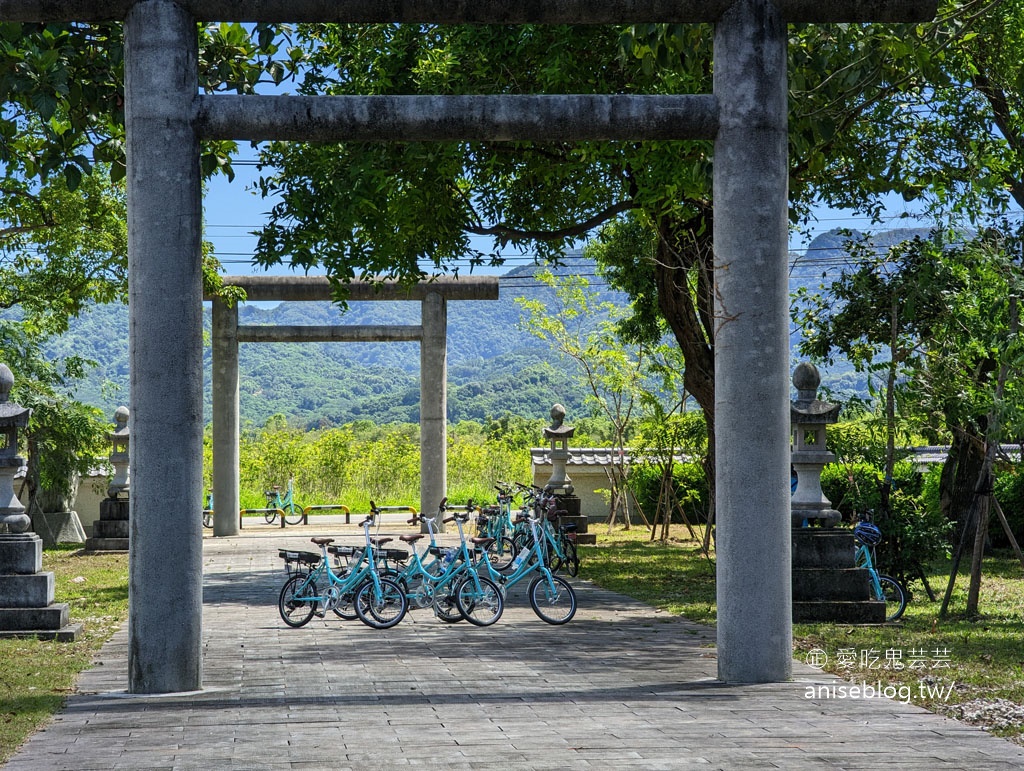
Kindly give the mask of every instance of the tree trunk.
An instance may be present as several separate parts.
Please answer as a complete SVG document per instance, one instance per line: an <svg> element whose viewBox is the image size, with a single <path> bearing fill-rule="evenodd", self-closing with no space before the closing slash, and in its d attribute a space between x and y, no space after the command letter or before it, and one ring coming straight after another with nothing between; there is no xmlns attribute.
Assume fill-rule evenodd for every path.
<svg viewBox="0 0 1024 771"><path fill-rule="evenodd" d="M708 452L703 464L709 491L709 518L715 507L715 420L713 282L712 214L710 207L701 207L699 213L689 221L680 221L666 217L659 222L655 272L659 307L684 355L684 387L702 408L706 421L708 440Z"/></svg>
<svg viewBox="0 0 1024 771"><path fill-rule="evenodd" d="M985 459L984 445L980 437L966 429L961 428L953 430L953 440L946 460L943 465L940 481L940 499L941 509L948 521L960 523L961 527L969 526L969 521L966 515L971 511L975 492Z"/></svg>

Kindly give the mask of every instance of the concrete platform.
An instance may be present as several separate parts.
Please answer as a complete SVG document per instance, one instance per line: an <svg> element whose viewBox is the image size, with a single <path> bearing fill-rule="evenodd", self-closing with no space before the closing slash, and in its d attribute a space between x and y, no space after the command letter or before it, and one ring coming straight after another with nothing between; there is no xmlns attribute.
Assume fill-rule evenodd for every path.
<svg viewBox="0 0 1024 771"><path fill-rule="evenodd" d="M1024 749L952 720L886 698L809 698L808 688L839 686L843 682L796 661L792 683L725 686L717 682L713 631L575 580L581 607L575 619L563 628L546 625L533 614L521 592L512 592L502 620L490 628L441 624L426 610L416 611L390 631L374 631L357 622L315 619L304 629L286 628L276 613L277 590L285 578L277 548L307 549L310 535L348 533L343 542L358 542L355 527L313 526L204 540L204 691L151 697L127 695L127 634L121 630L106 646L53 723L30 739L4 771L245 769L373 769L414 766L451 769L683 769L1018 769L1024 766Z"/></svg>

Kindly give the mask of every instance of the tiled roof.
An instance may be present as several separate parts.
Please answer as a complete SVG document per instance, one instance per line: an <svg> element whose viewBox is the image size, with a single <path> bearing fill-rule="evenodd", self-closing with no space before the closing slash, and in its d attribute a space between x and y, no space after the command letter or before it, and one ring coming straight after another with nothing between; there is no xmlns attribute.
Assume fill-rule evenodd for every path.
<svg viewBox="0 0 1024 771"><path fill-rule="evenodd" d="M584 448L570 447L567 466L606 466L621 463L619 452L613 448ZM534 465L551 465L550 448L531 448L531 460ZM622 457L626 464L630 464L636 462L631 450L626 449ZM674 457L677 462L684 462L690 459L687 455L676 453Z"/></svg>

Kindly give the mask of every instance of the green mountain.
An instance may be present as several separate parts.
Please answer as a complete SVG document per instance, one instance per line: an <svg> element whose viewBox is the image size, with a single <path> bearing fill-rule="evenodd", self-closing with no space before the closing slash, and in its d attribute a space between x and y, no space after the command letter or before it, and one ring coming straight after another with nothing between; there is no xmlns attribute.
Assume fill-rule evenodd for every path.
<svg viewBox="0 0 1024 771"><path fill-rule="evenodd" d="M262 425L271 415L282 414L292 421L307 426L335 425L365 418L380 423L419 420L419 345L414 343L342 343L267 344L243 343L240 347L240 406L243 423ZM564 362L547 344L524 331L516 297L553 300L553 291L536 283L533 267L514 269L499 278L500 298L496 301L462 301L448 303L449 418L453 421L478 420L509 413L530 417L546 417L554 401L563 403L571 415L585 415L584 392L575 377L575 364ZM128 315L126 306L98 306L74 322L70 331L51 345L47 353L55 358L73 353L95 360L98 366L76 391L78 398L109 413L128 400ZM239 324L307 325L419 323L418 302L352 302L345 313L331 303L290 302L271 307L244 304L240 309ZM555 273L594 276L594 264L573 255ZM210 345L205 348L205 415L210 416ZM599 279L593 282L603 299L625 304L626 295L600 289ZM205 313L205 330L209 334L209 306Z"/></svg>
<svg viewBox="0 0 1024 771"><path fill-rule="evenodd" d="M280 414L304 426L335 425L363 419L380 423L419 420L419 346L414 343L366 344L315 343L305 344L245 344L240 347L240 398L243 423L262 425L271 415ZM536 283L533 265L512 270L500 277L500 300L449 302L449 417L452 421L485 419L509 413L527 417L546 417L553 402L563 402L571 415L586 415L585 392L576 379L575 365L564 361L545 343L524 331L516 297L553 301L554 292ZM97 367L77 391L78 397L110 414L128 400L127 307L102 305L74 321L70 332L51 345L48 354L57 357L75 353L97 361ZM419 323L418 302L352 302L346 312L329 303L282 303L274 307L246 304L240 308L240 324L310 325ZM842 247L845 240L867 238L875 247L883 248L928 231L896 230L867 236L856 232L830 231L815 238L804 255L791 255L791 287L818 287L831 281L848 259ZM822 372L823 385L836 394L867 395L867 380L844 361ZM595 265L575 254L554 272L594 277ZM602 289L600 277L591 282L603 299L624 305L626 295ZM205 415L210 416L210 349L205 349ZM794 350L800 335L795 328L790 331ZM204 321L209 332L209 307Z"/></svg>

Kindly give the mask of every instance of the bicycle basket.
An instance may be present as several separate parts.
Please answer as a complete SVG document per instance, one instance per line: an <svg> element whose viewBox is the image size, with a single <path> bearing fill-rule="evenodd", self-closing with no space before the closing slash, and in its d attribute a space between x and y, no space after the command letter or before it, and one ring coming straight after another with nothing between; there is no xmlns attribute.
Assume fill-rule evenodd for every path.
<svg viewBox="0 0 1024 771"><path fill-rule="evenodd" d="M882 534L879 528L872 523L866 522L860 522L854 529L854 536L863 543L872 546L879 544L882 539Z"/></svg>

